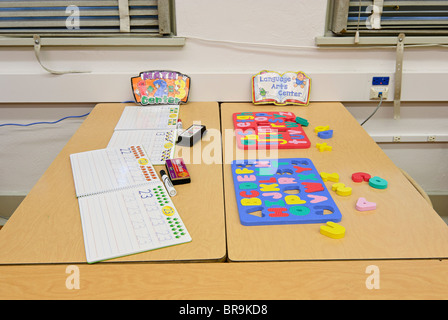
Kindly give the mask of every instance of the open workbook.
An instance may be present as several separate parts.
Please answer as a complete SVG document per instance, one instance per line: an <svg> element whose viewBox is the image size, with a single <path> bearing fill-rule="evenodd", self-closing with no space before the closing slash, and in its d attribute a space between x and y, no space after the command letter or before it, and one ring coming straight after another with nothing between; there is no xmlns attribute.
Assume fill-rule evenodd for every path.
<svg viewBox="0 0 448 320"><path fill-rule="evenodd" d="M109 148L83 152L70 155L71 164L80 211L87 262L91 263L188 242L192 240L162 182L158 177L143 146L136 145L122 148Z"/></svg>
<svg viewBox="0 0 448 320"><path fill-rule="evenodd" d="M115 128L109 143L107 147L119 147L133 145L140 145L144 146L148 153L151 161L153 165L164 165L166 159L174 158L175 144L177 137L177 123L179 112L179 105L155 105L150 107L134 106L126 106Z"/></svg>

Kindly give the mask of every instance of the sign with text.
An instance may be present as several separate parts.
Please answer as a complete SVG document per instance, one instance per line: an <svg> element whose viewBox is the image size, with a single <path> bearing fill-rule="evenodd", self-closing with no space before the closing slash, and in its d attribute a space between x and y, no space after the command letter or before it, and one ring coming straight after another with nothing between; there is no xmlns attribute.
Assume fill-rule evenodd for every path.
<svg viewBox="0 0 448 320"><path fill-rule="evenodd" d="M254 104L296 105L308 105L309 101L309 96L311 84L311 80L304 72L288 72L281 74L274 71L262 71L252 77L252 98Z"/></svg>
<svg viewBox="0 0 448 320"><path fill-rule="evenodd" d="M190 85L190 77L181 73L173 71L146 71L140 73L139 77L132 77L131 80L132 88L135 101L143 106L148 105L169 104L178 105L182 103L186 103L188 100Z"/></svg>

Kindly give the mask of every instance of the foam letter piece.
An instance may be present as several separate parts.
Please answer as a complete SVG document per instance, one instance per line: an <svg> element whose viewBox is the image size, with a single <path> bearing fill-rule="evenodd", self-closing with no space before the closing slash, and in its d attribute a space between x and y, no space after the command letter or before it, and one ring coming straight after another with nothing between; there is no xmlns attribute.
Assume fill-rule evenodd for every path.
<svg viewBox="0 0 448 320"><path fill-rule="evenodd" d="M318 137L322 139L329 139L333 137L333 130L324 130L326 131L322 131L318 132Z"/></svg>
<svg viewBox="0 0 448 320"><path fill-rule="evenodd" d="M262 196L268 197L266 196L272 196L274 200L275 199L280 199L282 196L282 194L278 192L273 192L269 193L262 193Z"/></svg>
<svg viewBox="0 0 448 320"><path fill-rule="evenodd" d="M295 120L298 123L305 127L307 127L309 124L308 120L305 119L300 117L296 117Z"/></svg>
<svg viewBox="0 0 448 320"><path fill-rule="evenodd" d="M257 161L255 165L255 167L269 167L271 166L269 161Z"/></svg>
<svg viewBox="0 0 448 320"><path fill-rule="evenodd" d="M280 191L280 188L278 188L278 184L271 184L269 185L265 184L260 184L260 191Z"/></svg>
<svg viewBox="0 0 448 320"><path fill-rule="evenodd" d="M245 198L241 199L241 204L244 206L253 206L257 205L257 206L262 204L262 201L258 198Z"/></svg>
<svg viewBox="0 0 448 320"><path fill-rule="evenodd" d="M320 175L323 181L325 182L329 180L330 181L335 182L339 182L339 175L336 173L331 173L321 172Z"/></svg>
<svg viewBox="0 0 448 320"><path fill-rule="evenodd" d="M347 196L351 195L352 189L352 188L344 186L346 185L342 183L337 183L332 185L332 189L334 192L335 190L337 194L341 196Z"/></svg>
<svg viewBox="0 0 448 320"><path fill-rule="evenodd" d="M291 144L295 144L295 145L307 143L306 141L298 140L288 140L287 142Z"/></svg>
<svg viewBox="0 0 448 320"><path fill-rule="evenodd" d="M324 201L326 201L328 198L324 196L314 195L312 194L307 196L310 198L312 198L315 200L311 200L310 203L318 203Z"/></svg>
<svg viewBox="0 0 448 320"><path fill-rule="evenodd" d="M321 183L307 182L302 182L301 184L305 186L305 192L310 193L321 191L324 191L324 188Z"/></svg>
<svg viewBox="0 0 448 320"><path fill-rule="evenodd" d="M345 184L343 183L336 183L332 185L332 190L335 191L340 187L345 187Z"/></svg>
<svg viewBox="0 0 448 320"><path fill-rule="evenodd" d="M327 145L327 143L317 143L316 145L317 149L321 152L326 151L331 151L332 149L332 147Z"/></svg>
<svg viewBox="0 0 448 320"><path fill-rule="evenodd" d="M256 176L254 175L244 175L240 176L237 176L237 180L240 182L247 181L256 181Z"/></svg>
<svg viewBox="0 0 448 320"><path fill-rule="evenodd" d="M255 171L251 170L245 168L243 169L236 169L235 172L237 174L247 174L252 173Z"/></svg>
<svg viewBox="0 0 448 320"><path fill-rule="evenodd" d="M310 168L306 168L298 166L292 166L296 169L295 171L296 173L300 173L304 171L308 171L312 169Z"/></svg>
<svg viewBox="0 0 448 320"><path fill-rule="evenodd" d="M379 177L376 176L369 179L369 185L374 188L379 189L386 189L388 185L388 182L385 180Z"/></svg>
<svg viewBox="0 0 448 320"><path fill-rule="evenodd" d="M361 197L357 200L356 206L355 206L358 211L364 211L375 210L376 208L376 203L367 201L365 198Z"/></svg>
<svg viewBox="0 0 448 320"><path fill-rule="evenodd" d="M256 140L247 140L241 139L241 143L244 145L254 145L256 144Z"/></svg>
<svg viewBox="0 0 448 320"><path fill-rule="evenodd" d="M285 198L286 204L291 205L299 204L303 204L307 202L306 201L299 198L301 197L294 195L287 195L289 196L285 196Z"/></svg>
<svg viewBox="0 0 448 320"><path fill-rule="evenodd" d="M336 223L329 221L328 221L326 225L320 227L320 233L328 237L335 239L340 239L344 237L345 235L345 228L342 226Z"/></svg>
<svg viewBox="0 0 448 320"><path fill-rule="evenodd" d="M251 182L244 182L239 184L239 189L242 190L253 189L257 189L258 187L259 186L255 183Z"/></svg>
<svg viewBox="0 0 448 320"><path fill-rule="evenodd" d="M296 183L295 178L279 178L278 180L279 184L294 184Z"/></svg>
<svg viewBox="0 0 448 320"><path fill-rule="evenodd" d="M317 128L316 126L314 130L316 134L317 133L318 133L322 131L326 131L329 130L329 126L317 126Z"/></svg>
<svg viewBox="0 0 448 320"><path fill-rule="evenodd" d="M290 208L290 213L297 216L302 216L306 215L310 213L310 209L308 207L300 206L294 206Z"/></svg>
<svg viewBox="0 0 448 320"><path fill-rule="evenodd" d="M352 174L352 180L355 182L369 181L369 180L371 177L371 175L367 173L361 172L357 172Z"/></svg>
<svg viewBox="0 0 448 320"><path fill-rule="evenodd" d="M267 207L276 206L280 206L284 207L285 206L285 202L282 200L272 201L266 200L265 202L265 206Z"/></svg>
<svg viewBox="0 0 448 320"><path fill-rule="evenodd" d="M242 191L238 194L240 194L240 196L248 198L257 197L259 194L259 192L255 190L251 190L249 195L247 192L248 191Z"/></svg>
<svg viewBox="0 0 448 320"><path fill-rule="evenodd" d="M298 175L298 178L301 180L318 180L318 178L314 175L316 174L310 174L306 175Z"/></svg>
<svg viewBox="0 0 448 320"><path fill-rule="evenodd" d="M266 210L274 213L269 213L269 216L272 217L287 217L290 215L286 212L284 212L288 209L284 208L270 208Z"/></svg>

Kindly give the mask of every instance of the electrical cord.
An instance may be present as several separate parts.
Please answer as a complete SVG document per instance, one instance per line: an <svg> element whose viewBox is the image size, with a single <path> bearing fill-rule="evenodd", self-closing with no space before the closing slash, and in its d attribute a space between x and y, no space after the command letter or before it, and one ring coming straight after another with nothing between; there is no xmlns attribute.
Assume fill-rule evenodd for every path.
<svg viewBox="0 0 448 320"><path fill-rule="evenodd" d="M379 94L380 100L380 101L378 105L372 114L366 119L361 123L361 127L362 126L377 112L380 107L382 103L383 98L382 93Z"/></svg>
<svg viewBox="0 0 448 320"><path fill-rule="evenodd" d="M87 113L82 115L76 116L70 116L64 117L58 120L51 122L37 122L26 124L18 124L12 123L0 124L0 127L5 126L24 126L24 127L33 125L44 124L55 124L66 119L71 118L81 118L89 115L91 113L89 112ZM125 101L121 103L135 103L135 101Z"/></svg>
<svg viewBox="0 0 448 320"><path fill-rule="evenodd" d="M22 126L24 127L33 125L44 124L55 124L66 119L71 118L81 118L89 115L90 113L90 112L85 114L77 116L67 116L55 121L51 122L37 122L26 124L18 124L12 123L0 124L0 127L7 126Z"/></svg>
<svg viewBox="0 0 448 320"><path fill-rule="evenodd" d="M306 46L296 45L278 44L264 43L250 42L229 40L225 40L205 38L196 36L184 35L183 37L187 39L208 42L215 43L230 44L247 46L264 47L268 47L282 49L292 49L329 50L340 49L344 50L357 48L355 49L396 49L396 45L367 45L353 46L339 45L317 46ZM404 44L405 48L424 47L448 47L448 44L444 43L424 43L422 44Z"/></svg>

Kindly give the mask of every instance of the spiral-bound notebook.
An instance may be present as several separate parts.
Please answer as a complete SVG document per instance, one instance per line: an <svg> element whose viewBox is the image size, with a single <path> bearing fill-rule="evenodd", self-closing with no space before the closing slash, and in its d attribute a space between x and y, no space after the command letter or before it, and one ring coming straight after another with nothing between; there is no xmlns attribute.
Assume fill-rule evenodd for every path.
<svg viewBox="0 0 448 320"><path fill-rule="evenodd" d="M155 130L119 130L114 132L109 142L108 147L115 147L126 146L134 144L138 144L143 145L149 154L150 160L153 165L164 165L166 160L174 157L175 145L177 138L177 134L176 130L168 129L157 129Z"/></svg>
<svg viewBox="0 0 448 320"><path fill-rule="evenodd" d="M177 131L176 129L180 107L177 105L156 105L151 107L133 106L126 106L115 128L108 147L119 147L133 145L141 145L145 147L149 154L150 160L154 165L164 165L166 160L174 157L175 147L175 143L177 139Z"/></svg>
<svg viewBox="0 0 448 320"><path fill-rule="evenodd" d="M114 130L135 130L158 129L176 129L180 106L176 105L156 105L148 107L136 106L126 106Z"/></svg>
<svg viewBox="0 0 448 320"><path fill-rule="evenodd" d="M192 240L177 210L171 200L163 184L156 174L147 154L142 146L131 146L124 148L109 148L78 153L70 155L76 193L79 205L87 262L91 263L188 242Z"/></svg>

